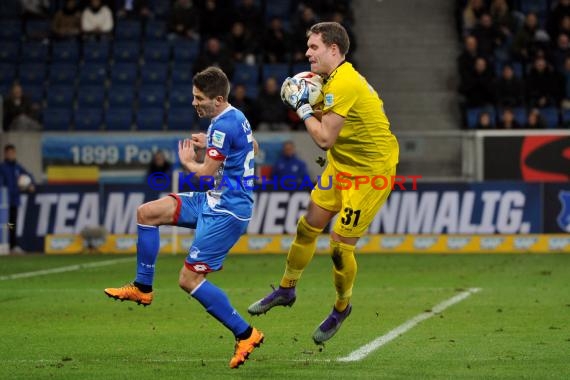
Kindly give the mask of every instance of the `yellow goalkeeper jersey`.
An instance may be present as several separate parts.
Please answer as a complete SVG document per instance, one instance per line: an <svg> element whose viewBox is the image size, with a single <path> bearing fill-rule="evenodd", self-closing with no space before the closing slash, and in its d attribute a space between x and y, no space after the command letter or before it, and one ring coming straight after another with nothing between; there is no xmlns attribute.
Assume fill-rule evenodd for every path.
<svg viewBox="0 0 570 380"><path fill-rule="evenodd" d="M390 124L383 108L383 102L376 91L368 83L364 77L355 70L351 63L345 61L330 75L323 88L324 97L323 114L331 111L345 118L345 122L335 143L327 154L328 160L337 170L354 174L366 174L371 175L384 173L398 163L399 148L397 140L390 130Z"/></svg>

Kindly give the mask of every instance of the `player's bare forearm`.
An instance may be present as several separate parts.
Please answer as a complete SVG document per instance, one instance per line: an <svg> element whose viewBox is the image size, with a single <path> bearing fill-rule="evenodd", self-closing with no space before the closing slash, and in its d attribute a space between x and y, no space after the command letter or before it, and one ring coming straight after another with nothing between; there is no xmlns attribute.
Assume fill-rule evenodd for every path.
<svg viewBox="0 0 570 380"><path fill-rule="evenodd" d="M344 123L344 118L333 112L329 112L321 116L320 120L316 117L310 117L305 120L305 125L309 133L314 141L321 149L326 150L330 149L334 144Z"/></svg>

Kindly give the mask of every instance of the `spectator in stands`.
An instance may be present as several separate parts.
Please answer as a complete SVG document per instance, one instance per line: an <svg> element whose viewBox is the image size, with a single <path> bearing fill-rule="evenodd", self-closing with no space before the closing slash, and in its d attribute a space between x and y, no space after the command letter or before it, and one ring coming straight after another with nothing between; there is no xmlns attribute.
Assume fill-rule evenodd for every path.
<svg viewBox="0 0 570 380"><path fill-rule="evenodd" d="M353 29L345 13L339 11L335 11L332 15L330 21L337 22L343 26L346 30L350 40L350 49L347 54L346 59L351 62L355 63L354 53L355 53L358 47L358 42L356 37L353 31Z"/></svg>
<svg viewBox="0 0 570 380"><path fill-rule="evenodd" d="M561 27L563 23L564 18L570 18L570 0L558 0L555 5L552 9L547 19L548 21L548 31L551 36L557 36L562 32Z"/></svg>
<svg viewBox="0 0 570 380"><path fill-rule="evenodd" d="M544 57L537 57L534 61L526 80L526 93L529 106L542 108L548 106L557 106L562 97L562 83L563 83L548 65Z"/></svg>
<svg viewBox="0 0 570 380"><path fill-rule="evenodd" d="M565 110L566 110L570 109L570 57L567 57L564 64L564 69L561 75L563 76L563 97L564 97L561 103L561 107Z"/></svg>
<svg viewBox="0 0 570 380"><path fill-rule="evenodd" d="M564 67L566 58L570 56L570 38L566 33L562 33L557 36L556 42L556 46L552 49L551 56L551 60L555 70L560 73L564 72Z"/></svg>
<svg viewBox="0 0 570 380"><path fill-rule="evenodd" d="M41 130L41 126L38 121L36 116L39 109L39 105L34 105L30 99L25 95L22 86L15 82L10 89L10 94L3 100L3 127L5 131L37 131Z"/></svg>
<svg viewBox="0 0 570 380"><path fill-rule="evenodd" d="M230 95L230 104L235 107L239 109L243 112L253 128L256 129L258 121L257 116L255 110L255 104L254 100L250 99L247 95L246 87L242 84L238 84L232 87L232 91Z"/></svg>
<svg viewBox="0 0 570 380"><path fill-rule="evenodd" d="M151 175L153 173L164 173L170 175L172 174L172 164L168 161L164 152L158 149L154 154L150 163L147 171L147 175Z"/></svg>
<svg viewBox="0 0 570 380"><path fill-rule="evenodd" d="M262 13L260 9L254 0L241 0L236 10L235 14L234 19L243 23L248 33L253 36L257 36L263 32L264 22Z"/></svg>
<svg viewBox="0 0 570 380"><path fill-rule="evenodd" d="M516 59L526 63L531 62L542 45L546 44L549 38L547 33L543 30L539 28L538 19L535 13L530 12L526 16L524 24L515 36L512 48L512 53Z"/></svg>
<svg viewBox="0 0 570 380"><path fill-rule="evenodd" d="M206 41L205 50L201 52L196 61L193 68L193 72L197 73L210 66L218 67L224 71L230 80L233 76L234 66L229 53L221 44L220 40L215 37L211 37Z"/></svg>
<svg viewBox="0 0 570 380"><path fill-rule="evenodd" d="M85 37L94 36L99 38L102 37L110 37L114 26L113 14L108 6L102 4L101 0L90 0L88 6L83 11L81 17L81 30Z"/></svg>
<svg viewBox="0 0 570 380"><path fill-rule="evenodd" d="M524 105L525 93L524 83L522 79L516 77L512 66L508 64L505 64L502 69L501 77L497 81L495 86L496 92L496 105L499 107L518 107Z"/></svg>
<svg viewBox="0 0 570 380"><path fill-rule="evenodd" d="M239 62L245 62L249 64L255 64L258 49L256 40L251 35L242 22L236 20L232 25L231 30L225 40L225 44L227 48L231 53L233 60Z"/></svg>
<svg viewBox="0 0 570 380"><path fill-rule="evenodd" d="M119 19L129 18L140 19L147 19L152 17L153 15L149 5L149 0L117 0L117 9L116 14Z"/></svg>
<svg viewBox="0 0 570 380"><path fill-rule="evenodd" d="M272 169L272 175L278 178L279 183L287 179L286 183L291 184L301 184L305 178L310 178L307 168L307 164L296 155L296 150L293 141L286 141L283 145L281 156L276 161Z"/></svg>
<svg viewBox="0 0 570 380"><path fill-rule="evenodd" d="M476 126L477 129L485 130L494 129L494 124L492 120L490 112L484 111L480 113L478 118L478 122Z"/></svg>
<svg viewBox="0 0 570 380"><path fill-rule="evenodd" d="M521 126L520 126L515 117L514 113L511 108L504 108L500 117L500 119L498 125L498 129L520 129Z"/></svg>
<svg viewBox="0 0 570 380"><path fill-rule="evenodd" d="M276 18L271 19L269 26L263 35L264 57L264 62L269 63L281 63L288 62L289 57L288 53L290 49L290 35L285 30L281 19L274 17Z"/></svg>
<svg viewBox="0 0 570 380"><path fill-rule="evenodd" d="M211 37L223 38L229 30L230 18L233 1L215 0L205 0L205 4L201 10L200 17L201 22L200 25L200 31L201 37L205 39Z"/></svg>
<svg viewBox="0 0 570 380"><path fill-rule="evenodd" d="M539 109L535 108L534 108L528 113L527 118L527 122L525 126L526 129L545 129L546 125L542 117L541 117Z"/></svg>
<svg viewBox="0 0 570 380"><path fill-rule="evenodd" d="M489 11L492 17L494 25L498 27L502 35L506 37L506 38L510 38L517 29L518 22L516 17L514 16L509 7L507 0L492 0Z"/></svg>
<svg viewBox="0 0 570 380"><path fill-rule="evenodd" d="M480 16L487 11L486 6L484 0L469 0L463 12L463 25L464 33L468 35L476 25L479 20Z"/></svg>
<svg viewBox="0 0 570 380"><path fill-rule="evenodd" d="M457 60L458 68L461 80L462 81L469 77L473 69L476 60L478 56L478 42L476 38L470 35L464 38L464 45L463 52L459 56Z"/></svg>
<svg viewBox="0 0 570 380"><path fill-rule="evenodd" d="M468 107L478 107L490 105L493 105L494 101L493 74L492 70L488 66L487 62L483 57L478 57L475 62L474 67L471 73L464 81L461 86L460 91L465 97L465 105Z"/></svg>
<svg viewBox="0 0 570 380"><path fill-rule="evenodd" d="M256 112L259 121L258 130L263 130L278 131L289 130L289 126L286 122L287 118L287 107L284 105L280 95L280 84L278 84L275 78L270 77L266 79L262 92L258 98L256 104Z"/></svg>
<svg viewBox="0 0 570 380"><path fill-rule="evenodd" d="M49 17L50 5L50 0L20 0L22 5L23 15L24 19L44 19Z"/></svg>
<svg viewBox="0 0 570 380"><path fill-rule="evenodd" d="M168 24L169 31L175 35L176 35L194 40L199 40L200 37L199 32L199 11L193 4L192 0L176 0L171 11Z"/></svg>
<svg viewBox="0 0 570 380"><path fill-rule="evenodd" d="M66 0L64 7L55 13L52 23L52 32L55 37L60 39L73 38L77 37L81 32L81 12L77 5L75 0Z"/></svg>
<svg viewBox="0 0 570 380"><path fill-rule="evenodd" d="M30 192L34 192L35 188L33 176L20 164L17 162L15 145L7 144L4 148L4 161L0 166L0 186L5 186L8 192L9 214L9 221L10 225L9 232L9 239L10 249L12 253L23 253L22 249L18 246L16 233L17 229L17 221L18 209L20 205L20 196L22 191ZM29 183L24 186L19 178L26 175Z"/></svg>
<svg viewBox="0 0 570 380"><path fill-rule="evenodd" d="M478 41L478 48L479 54L486 58L489 62L493 61L495 48L501 45L503 42L502 36L493 23L491 15L488 13L484 13L480 16L479 21L473 29L472 34Z"/></svg>
<svg viewBox="0 0 570 380"><path fill-rule="evenodd" d="M311 26L318 22L316 14L310 6L301 6L294 18L292 22L292 43L293 49L292 54L293 62L306 62L305 52L306 50L306 32Z"/></svg>

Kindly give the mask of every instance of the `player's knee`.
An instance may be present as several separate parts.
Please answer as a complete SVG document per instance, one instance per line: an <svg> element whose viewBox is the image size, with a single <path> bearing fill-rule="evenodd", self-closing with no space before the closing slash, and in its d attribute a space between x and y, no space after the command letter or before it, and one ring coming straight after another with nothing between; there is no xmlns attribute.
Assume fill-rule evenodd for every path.
<svg viewBox="0 0 570 380"><path fill-rule="evenodd" d="M344 269L348 261L355 261L354 254L355 246L344 243L331 240L330 243L331 252L331 257L334 266L336 270L341 271Z"/></svg>
<svg viewBox="0 0 570 380"><path fill-rule="evenodd" d="M151 206L147 203L140 205L137 209L137 222L138 224L142 224L149 225L149 223L151 212Z"/></svg>
<svg viewBox="0 0 570 380"><path fill-rule="evenodd" d="M180 272L179 279L179 287L188 293L191 293L204 279L204 275L193 272L183 267Z"/></svg>

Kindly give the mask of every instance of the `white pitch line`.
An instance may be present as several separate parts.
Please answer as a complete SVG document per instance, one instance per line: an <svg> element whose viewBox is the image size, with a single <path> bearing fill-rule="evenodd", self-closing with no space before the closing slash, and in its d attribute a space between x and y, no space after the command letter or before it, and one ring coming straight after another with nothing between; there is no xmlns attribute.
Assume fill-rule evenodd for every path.
<svg viewBox="0 0 570 380"><path fill-rule="evenodd" d="M431 311L420 314L405 322L401 325L390 331L386 334L377 338L371 342L363 346L344 357L338 358L337 361L344 362L348 362L359 361L363 359L374 351L398 337L414 327L423 321L430 318L451 306L464 300L473 294L481 290L480 288L471 288L458 294L451 298L440 303L432 308Z"/></svg>
<svg viewBox="0 0 570 380"><path fill-rule="evenodd" d="M0 276L0 281L11 280L33 277L66 272L75 271L83 269L101 267L134 260L135 259L130 257L128 258L116 259L90 263L73 265L42 270L29 272L17 273L9 275Z"/></svg>

